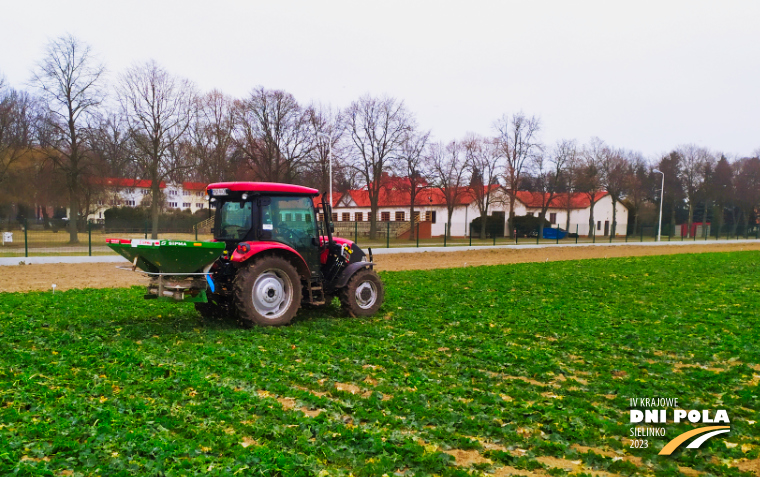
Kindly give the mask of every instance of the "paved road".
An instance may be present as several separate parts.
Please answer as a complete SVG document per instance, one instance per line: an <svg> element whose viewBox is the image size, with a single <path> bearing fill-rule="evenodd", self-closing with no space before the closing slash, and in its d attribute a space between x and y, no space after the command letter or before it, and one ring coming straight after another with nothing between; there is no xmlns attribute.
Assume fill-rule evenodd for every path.
<svg viewBox="0 0 760 477"><path fill-rule="evenodd" d="M667 242L632 242L628 243L622 242L605 243L553 244L532 244L485 246L420 247L372 248L373 254L381 255L386 254L436 252L454 252L470 250L509 249L523 249L575 247L615 247L636 246L669 247L688 247L694 245L737 243L760 243L760 240L753 239L741 240L711 240ZM115 254L87 256L64 256L0 257L0 266L17 265L21 262L25 264L72 263L127 262L124 258ZM34 249L34 253L58 253L62 251L59 247L54 249ZM87 253L87 247L72 247L70 253ZM93 252L109 252L108 247L93 247Z"/></svg>

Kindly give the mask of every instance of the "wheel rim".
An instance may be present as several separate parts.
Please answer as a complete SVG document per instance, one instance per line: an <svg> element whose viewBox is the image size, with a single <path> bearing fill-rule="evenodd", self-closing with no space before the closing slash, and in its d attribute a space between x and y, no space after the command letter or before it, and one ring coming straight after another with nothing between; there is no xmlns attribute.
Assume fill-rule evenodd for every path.
<svg viewBox="0 0 760 477"><path fill-rule="evenodd" d="M363 282L356 288L355 297L358 306L363 309L368 309L372 307L377 300L377 289L374 283L368 280Z"/></svg>
<svg viewBox="0 0 760 477"><path fill-rule="evenodd" d="M277 269L271 269L263 272L257 277L254 283L252 293L252 302L257 313L268 319L276 319L285 314L289 308L293 298L292 285L288 275L282 271Z"/></svg>

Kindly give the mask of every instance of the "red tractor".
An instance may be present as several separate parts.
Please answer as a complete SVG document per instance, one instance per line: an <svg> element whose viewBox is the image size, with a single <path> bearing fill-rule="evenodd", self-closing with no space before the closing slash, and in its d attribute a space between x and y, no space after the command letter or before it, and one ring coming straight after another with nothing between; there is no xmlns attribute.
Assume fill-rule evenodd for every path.
<svg viewBox="0 0 760 477"><path fill-rule="evenodd" d="M343 309L351 316L370 316L377 312L384 299L384 285L373 268L371 249L368 257L354 242L332 236L331 208L323 196L319 215L314 203L319 194L317 190L296 185L255 182L225 182L210 184L207 188L210 204L216 211L213 229L214 244L170 241L129 241L109 239L108 244L154 278L145 297L194 302L197 309L203 317L233 316L246 324L270 326L285 325L292 320L301 304L316 305L330 304L338 296Z"/></svg>

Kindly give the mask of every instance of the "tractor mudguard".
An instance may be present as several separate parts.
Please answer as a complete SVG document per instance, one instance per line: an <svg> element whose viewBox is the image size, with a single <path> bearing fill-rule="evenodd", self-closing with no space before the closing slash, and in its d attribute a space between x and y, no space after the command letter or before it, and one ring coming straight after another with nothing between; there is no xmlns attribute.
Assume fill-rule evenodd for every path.
<svg viewBox="0 0 760 477"><path fill-rule="evenodd" d="M260 253L273 250L281 252L285 252L286 255L294 257L294 264L299 272L306 277L310 276L309 268L302 256L293 248L283 243L271 241L263 242L240 242L230 258L232 262L242 263Z"/></svg>
<svg viewBox="0 0 760 477"><path fill-rule="evenodd" d="M345 287L352 276L360 270L365 268L372 269L374 268L374 262L355 262L347 265L345 269L341 273L332 285L333 288L337 289Z"/></svg>

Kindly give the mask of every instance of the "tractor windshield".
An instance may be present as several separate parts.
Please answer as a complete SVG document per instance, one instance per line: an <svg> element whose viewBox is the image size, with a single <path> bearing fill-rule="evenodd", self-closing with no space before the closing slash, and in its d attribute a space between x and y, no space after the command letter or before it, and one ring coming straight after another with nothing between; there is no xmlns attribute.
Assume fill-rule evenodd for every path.
<svg viewBox="0 0 760 477"><path fill-rule="evenodd" d="M245 237L251 228L252 220L252 202L249 201L245 202L225 202L219 207L220 221L216 238L222 240L234 241L241 240Z"/></svg>

